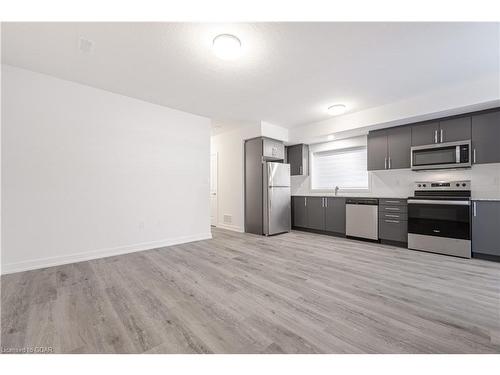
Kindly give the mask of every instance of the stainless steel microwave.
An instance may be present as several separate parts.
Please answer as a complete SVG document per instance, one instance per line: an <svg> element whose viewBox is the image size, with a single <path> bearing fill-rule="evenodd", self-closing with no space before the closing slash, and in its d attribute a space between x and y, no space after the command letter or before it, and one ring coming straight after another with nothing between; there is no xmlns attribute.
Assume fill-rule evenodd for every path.
<svg viewBox="0 0 500 375"><path fill-rule="evenodd" d="M411 147L411 170L417 170L439 169L456 168L464 168L471 167L471 140L463 141L432 144L428 145Z"/></svg>

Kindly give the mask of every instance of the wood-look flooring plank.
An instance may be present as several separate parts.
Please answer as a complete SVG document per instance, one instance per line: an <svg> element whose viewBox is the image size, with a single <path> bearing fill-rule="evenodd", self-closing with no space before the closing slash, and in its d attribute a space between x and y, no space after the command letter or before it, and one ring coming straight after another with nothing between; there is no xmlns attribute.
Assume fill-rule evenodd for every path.
<svg viewBox="0 0 500 375"><path fill-rule="evenodd" d="M408 250L380 244L294 231L283 235L268 237L232 232L215 228L212 239L135 253L2 276L2 348L52 346L57 353L500 353L500 264L474 259L470 260Z"/></svg>

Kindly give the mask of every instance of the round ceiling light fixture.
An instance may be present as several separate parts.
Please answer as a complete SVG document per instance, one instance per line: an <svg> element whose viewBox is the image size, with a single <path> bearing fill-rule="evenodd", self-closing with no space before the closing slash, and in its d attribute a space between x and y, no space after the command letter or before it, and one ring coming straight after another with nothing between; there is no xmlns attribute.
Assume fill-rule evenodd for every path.
<svg viewBox="0 0 500 375"><path fill-rule="evenodd" d="M242 45L240 40L236 36L229 34L221 34L216 36L213 40L213 49L216 56L222 59L227 60L231 60L235 59L240 56L242 51L241 49Z"/></svg>
<svg viewBox="0 0 500 375"><path fill-rule="evenodd" d="M348 110L347 109L346 105L342 104L336 104L328 107L327 110L328 114L332 115L333 116L339 115L344 113Z"/></svg>

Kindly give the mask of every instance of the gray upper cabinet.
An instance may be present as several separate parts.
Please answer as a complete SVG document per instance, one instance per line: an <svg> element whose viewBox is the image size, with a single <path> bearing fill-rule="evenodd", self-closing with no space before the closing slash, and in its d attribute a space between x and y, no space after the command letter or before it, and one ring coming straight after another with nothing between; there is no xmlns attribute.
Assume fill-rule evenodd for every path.
<svg viewBox="0 0 500 375"><path fill-rule="evenodd" d="M307 213L307 228L319 230L324 230L325 223L324 206L324 198L320 197L307 197L307 203L306 207Z"/></svg>
<svg viewBox="0 0 500 375"><path fill-rule="evenodd" d="M429 144L467 140L471 138L471 117L461 117L451 119L420 124L413 125L411 128L411 145L414 146L428 145Z"/></svg>
<svg viewBox="0 0 500 375"><path fill-rule="evenodd" d="M284 153L285 147L283 143L283 142L277 140L266 138L262 138L263 156L267 158L267 159L282 160L285 158Z"/></svg>
<svg viewBox="0 0 500 375"><path fill-rule="evenodd" d="M411 128L407 126L403 127L387 128L387 141L388 159L387 168L390 169L410 168L410 159L411 137Z"/></svg>
<svg viewBox="0 0 500 375"><path fill-rule="evenodd" d="M307 227L307 222L306 197L300 196L294 196L292 201L293 217L293 226L302 227Z"/></svg>
<svg viewBox="0 0 500 375"><path fill-rule="evenodd" d="M308 175L308 169L309 149L308 145L302 144L296 144L298 145L287 146L287 160L290 165L290 171L292 176L301 175Z"/></svg>
<svg viewBox="0 0 500 375"><path fill-rule="evenodd" d="M411 145L414 146L426 145L440 142L438 137L439 129L439 122L432 122L430 123L420 124L411 126Z"/></svg>
<svg viewBox="0 0 500 375"><path fill-rule="evenodd" d="M337 198L329 197L325 199L325 230L341 234L345 234L345 206L346 198Z"/></svg>
<svg viewBox="0 0 500 375"><path fill-rule="evenodd" d="M411 127L405 126L373 131L368 133L367 148L368 155L367 166L368 170L398 169L403 168L410 168Z"/></svg>
<svg viewBox="0 0 500 375"><path fill-rule="evenodd" d="M387 130L377 130L375 131L370 131L368 135L367 142L367 168L369 171L374 170L382 170L387 168Z"/></svg>
<svg viewBox="0 0 500 375"><path fill-rule="evenodd" d="M472 116L472 159L473 163L495 163L500 162L500 148L499 144L500 136L500 111L493 112Z"/></svg>
<svg viewBox="0 0 500 375"><path fill-rule="evenodd" d="M453 142L458 141L467 140L471 139L471 117L462 117L441 121L440 120L439 127L439 142Z"/></svg>
<svg viewBox="0 0 500 375"><path fill-rule="evenodd" d="M500 221L500 201L474 201L473 204L472 231L472 252L475 253L500 256L500 231L498 230Z"/></svg>

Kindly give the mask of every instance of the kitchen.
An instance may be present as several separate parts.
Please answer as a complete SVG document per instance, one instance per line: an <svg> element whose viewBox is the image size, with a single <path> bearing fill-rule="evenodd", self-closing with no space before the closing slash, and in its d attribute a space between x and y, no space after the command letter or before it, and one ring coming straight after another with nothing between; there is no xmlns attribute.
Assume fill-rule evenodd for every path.
<svg viewBox="0 0 500 375"><path fill-rule="evenodd" d="M309 159L316 158L328 158L328 150L310 152L308 144L285 145L279 141L266 154L266 145L273 141L263 137L263 159L289 163L291 198L279 208L279 200L249 194L263 182L256 180L255 172L260 169L260 164L246 167L246 231L250 233L273 234L294 229L329 235L366 239L400 247L467 258L480 258L500 262L500 234L498 230L500 219L499 173L500 151L498 144L500 137L500 108L493 108L369 131L366 140L366 168L372 179L388 180L397 179L390 188L373 181L371 188L358 192L351 187L350 192L344 192L336 186L329 189L313 187L314 181L309 177L313 165L321 173L322 165ZM249 222L262 215L265 223L272 211L267 209L267 202L275 204L278 221L290 222L274 232L252 228ZM363 151L356 142L363 144L364 136L343 140L353 144L339 150L345 157L346 153ZM250 213L248 207L258 207L254 203L263 199L264 205L257 213ZM260 139L245 142L246 164L251 157L247 147ZM339 158L330 162L337 163L337 169L347 168ZM320 144L323 149L328 145Z"/></svg>

